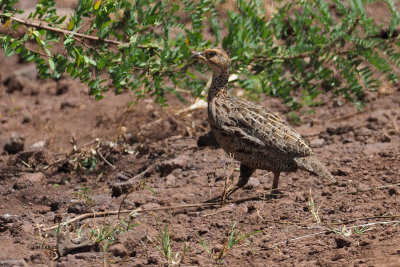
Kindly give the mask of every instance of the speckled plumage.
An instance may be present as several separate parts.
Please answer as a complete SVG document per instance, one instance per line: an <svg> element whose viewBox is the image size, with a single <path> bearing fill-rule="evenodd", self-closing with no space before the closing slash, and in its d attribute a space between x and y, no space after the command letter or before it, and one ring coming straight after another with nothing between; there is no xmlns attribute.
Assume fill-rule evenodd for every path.
<svg viewBox="0 0 400 267"><path fill-rule="evenodd" d="M208 93L208 114L210 126L215 137L220 146L237 160L241 162L241 172L238 183L229 189L228 196L246 184L249 178L255 169L262 169L271 171L275 174L272 189L277 189L280 172L295 172L299 167L323 177L332 182L336 181L323 164L315 157L311 149L300 135L292 127L269 110L263 107L242 99L235 99L230 96L227 90L227 85L231 67L229 57L223 50L214 48L192 55L213 69L213 78Z"/></svg>

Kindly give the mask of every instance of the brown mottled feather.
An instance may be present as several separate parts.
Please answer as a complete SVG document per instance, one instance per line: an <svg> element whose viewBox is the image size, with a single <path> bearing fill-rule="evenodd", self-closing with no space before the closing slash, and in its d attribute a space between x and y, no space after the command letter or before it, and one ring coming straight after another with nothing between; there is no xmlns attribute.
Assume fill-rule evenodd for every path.
<svg viewBox="0 0 400 267"><path fill-rule="evenodd" d="M249 177L254 169L263 169L272 171L278 175L273 185L277 186L280 172L294 172L299 167L323 177L332 182L336 181L328 170L316 157L305 141L291 126L268 109L245 100L231 98L227 91L227 85L230 69L230 60L227 54L221 49L209 49L193 56L213 68L213 79L208 92L208 114L210 126L217 141L224 150L238 160L247 168L243 173L236 187L231 193L246 184Z"/></svg>

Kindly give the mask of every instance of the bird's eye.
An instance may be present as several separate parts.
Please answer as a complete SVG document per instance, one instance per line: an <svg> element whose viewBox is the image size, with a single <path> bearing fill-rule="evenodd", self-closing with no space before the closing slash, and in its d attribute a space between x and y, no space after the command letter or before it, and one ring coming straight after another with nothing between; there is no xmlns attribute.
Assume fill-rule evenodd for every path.
<svg viewBox="0 0 400 267"><path fill-rule="evenodd" d="M209 57L214 57L216 54L217 53L213 51L209 53Z"/></svg>

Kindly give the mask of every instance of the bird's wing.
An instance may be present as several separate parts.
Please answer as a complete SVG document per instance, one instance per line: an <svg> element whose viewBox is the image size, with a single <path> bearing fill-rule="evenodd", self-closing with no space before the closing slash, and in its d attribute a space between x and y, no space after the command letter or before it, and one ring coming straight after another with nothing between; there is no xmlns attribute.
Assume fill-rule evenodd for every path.
<svg viewBox="0 0 400 267"><path fill-rule="evenodd" d="M234 114L230 114L236 119L236 127L241 129L242 134L246 134L247 141L253 140L257 145L264 144L265 149L275 149L293 157L305 157L313 155L311 148L306 143L304 139L287 123L269 110L263 107L241 99L240 100L236 100L232 107Z"/></svg>

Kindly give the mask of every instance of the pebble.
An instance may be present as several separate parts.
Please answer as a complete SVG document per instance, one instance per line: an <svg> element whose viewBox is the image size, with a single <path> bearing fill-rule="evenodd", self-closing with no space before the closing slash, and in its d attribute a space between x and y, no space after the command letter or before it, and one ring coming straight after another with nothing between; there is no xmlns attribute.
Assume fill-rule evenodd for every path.
<svg viewBox="0 0 400 267"><path fill-rule="evenodd" d="M318 139L314 139L310 141L311 148L312 147L322 147L324 145L325 141L325 140L321 138L316 138Z"/></svg>
<svg viewBox="0 0 400 267"><path fill-rule="evenodd" d="M24 150L24 145L25 139L24 135L22 135L18 133L13 133L7 141L5 145L4 144L4 149L7 153L11 154L15 154L19 152Z"/></svg>
<svg viewBox="0 0 400 267"><path fill-rule="evenodd" d="M171 173L174 169L178 169L178 168L182 169L186 166L189 159L187 156L183 155L173 159L164 161L159 164L157 169L160 173L162 177L163 177Z"/></svg>
<svg viewBox="0 0 400 267"><path fill-rule="evenodd" d="M176 182L176 178L173 174L169 174L168 176L167 174L166 181L167 185L174 185Z"/></svg>
<svg viewBox="0 0 400 267"><path fill-rule="evenodd" d="M260 183L259 179L254 177L250 177L250 178L246 186L246 187L252 189L250 188L254 188L260 185Z"/></svg>

